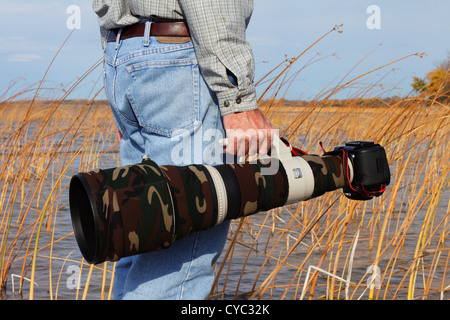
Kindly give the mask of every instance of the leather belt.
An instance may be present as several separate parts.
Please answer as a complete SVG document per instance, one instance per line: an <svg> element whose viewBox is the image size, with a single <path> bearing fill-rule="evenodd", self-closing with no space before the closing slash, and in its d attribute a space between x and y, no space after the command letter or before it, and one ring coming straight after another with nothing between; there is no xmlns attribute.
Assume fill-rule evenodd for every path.
<svg viewBox="0 0 450 320"><path fill-rule="evenodd" d="M189 29L184 21L177 21L175 22L155 22L151 24L150 35L153 36L178 37L190 37ZM145 32L145 23L139 23L129 26L123 28L120 38L121 40L130 38L135 37L143 37ZM106 41L115 43L119 29L112 29Z"/></svg>

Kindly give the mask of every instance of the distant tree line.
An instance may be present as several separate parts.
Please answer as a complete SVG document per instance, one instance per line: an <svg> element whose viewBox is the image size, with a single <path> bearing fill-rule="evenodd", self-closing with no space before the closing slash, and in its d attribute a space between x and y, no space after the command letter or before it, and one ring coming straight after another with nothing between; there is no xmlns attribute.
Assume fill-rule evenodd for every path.
<svg viewBox="0 0 450 320"><path fill-rule="evenodd" d="M450 52L448 50L447 59L439 63L438 64L435 69L431 71L426 74L425 78L413 77L413 82L411 85L414 90L419 93L426 95L429 100L432 100L446 103L450 102Z"/></svg>

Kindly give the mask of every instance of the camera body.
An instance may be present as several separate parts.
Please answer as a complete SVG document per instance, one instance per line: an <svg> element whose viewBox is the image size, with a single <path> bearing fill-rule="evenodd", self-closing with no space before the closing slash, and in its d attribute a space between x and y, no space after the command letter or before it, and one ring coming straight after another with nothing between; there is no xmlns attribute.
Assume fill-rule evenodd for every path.
<svg viewBox="0 0 450 320"><path fill-rule="evenodd" d="M348 198L355 200L369 200L375 196L378 197L383 193L386 187L390 182L390 172L385 150L383 147L370 141L355 141L348 142L343 145L334 148L334 152L342 152L346 154L351 162L353 169L353 180L349 187L342 188L344 193Z"/></svg>

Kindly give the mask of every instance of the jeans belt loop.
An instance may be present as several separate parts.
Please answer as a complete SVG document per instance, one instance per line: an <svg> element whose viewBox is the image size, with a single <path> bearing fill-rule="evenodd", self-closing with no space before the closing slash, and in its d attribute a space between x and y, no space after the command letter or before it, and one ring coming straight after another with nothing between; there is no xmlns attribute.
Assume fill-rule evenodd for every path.
<svg viewBox="0 0 450 320"><path fill-rule="evenodd" d="M105 52L107 44L108 44L108 39L110 35L111 31L112 30L107 30L105 34L105 35L102 45L103 51Z"/></svg>
<svg viewBox="0 0 450 320"><path fill-rule="evenodd" d="M115 48L116 50L118 49L121 36L122 32L123 29L121 27L118 31L116 39L116 44Z"/></svg>
<svg viewBox="0 0 450 320"><path fill-rule="evenodd" d="M153 22L151 21L146 21L145 24L145 28L143 40L143 45L147 47L148 45L149 47L150 38L150 34L151 26Z"/></svg>

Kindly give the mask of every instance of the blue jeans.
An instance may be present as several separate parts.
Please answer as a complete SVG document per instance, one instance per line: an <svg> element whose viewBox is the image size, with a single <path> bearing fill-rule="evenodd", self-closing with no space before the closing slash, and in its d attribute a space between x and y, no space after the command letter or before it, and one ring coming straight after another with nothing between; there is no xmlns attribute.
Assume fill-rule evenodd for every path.
<svg viewBox="0 0 450 320"><path fill-rule="evenodd" d="M141 163L143 154L148 156L159 165L184 165L195 163L219 164L223 158L218 154L223 150L217 141L224 136L223 125L214 93L210 91L203 78L198 66L192 42L178 43L160 43L155 37L151 37L147 34L143 37L137 37L108 43L105 49L105 89L117 125L123 136L120 145L120 160L122 165ZM229 226L228 222L211 229L193 234L183 239L176 240L169 249L123 258L116 263L114 287L114 299L205 299L210 292L214 278L213 266L224 247Z"/></svg>

